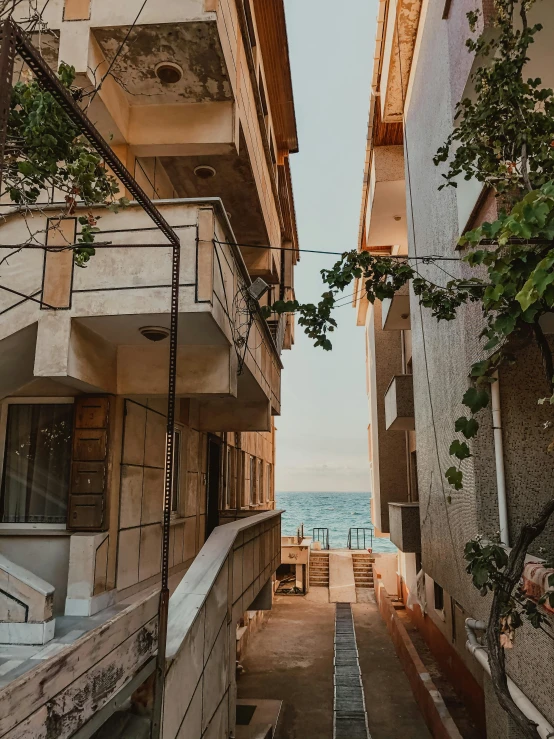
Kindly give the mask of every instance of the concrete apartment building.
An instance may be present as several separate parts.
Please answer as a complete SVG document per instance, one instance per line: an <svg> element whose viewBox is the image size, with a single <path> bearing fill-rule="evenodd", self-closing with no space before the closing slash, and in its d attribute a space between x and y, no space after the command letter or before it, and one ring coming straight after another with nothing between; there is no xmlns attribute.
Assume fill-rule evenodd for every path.
<svg viewBox="0 0 554 739"><path fill-rule="evenodd" d="M373 519L378 535L389 536L398 547L398 589L436 659L467 707L481 736L506 739L521 736L495 698L490 678L466 646L465 618L488 620L489 599L481 597L465 572L464 544L478 533L490 538L502 527L502 498L507 500L508 543L524 522L532 521L551 494L554 472L540 428L549 415L535 400L541 396L543 377L539 353L533 346L523 350L515 366L502 369L498 381L499 399L492 402L500 421L503 450L495 443L491 407L480 414L481 431L472 446L473 457L464 463L464 490L451 490L443 474L452 463L449 453L455 419L464 413L461 399L467 387L470 364L481 357L479 305L462 309L455 321L437 323L408 290L383 303L369 304L365 298L356 300L357 322L365 329L369 410L369 450L373 498ZM469 34L466 13L479 7L488 23L490 4L465 0L380 0L372 85L359 242L359 249L386 254L455 256L457 240L464 231L496 216L496 204L478 182L460 180L458 187L438 190L444 168L434 166L432 158L454 127L455 103L471 92L472 57L464 44ZM517 633L514 648L507 653L508 675L547 721L554 725L554 704L552 700L554 643L550 635L527 624ZM554 85L552 57L554 13L551 2L533 4L529 23L541 22L544 26L531 50L528 77L541 77L546 88ZM530 554L552 557L554 541L551 523ZM448 280L438 266L424 265L421 270L440 285ZM459 278L471 271L450 261L447 271Z"/></svg>
<svg viewBox="0 0 554 739"><path fill-rule="evenodd" d="M171 588L163 739L217 739L235 735L235 630L247 610L270 607L273 575L280 559L280 514L274 510L274 417L279 414L282 352L293 344L292 317L264 321L245 296L251 281L259 276L271 286L263 301L292 297L297 235L288 156L298 149L283 0L168 0L146 3L139 17L133 0L53 0L41 4L47 31L32 37L52 68L62 61L75 67L78 86L90 91L109 70L87 113L181 240L176 442L169 566ZM0 738L91 736L153 674L160 578L166 427L171 248L141 207L133 202L119 214L98 210L101 248L84 270L74 266L72 251L21 250L2 265L2 280L18 293L0 292L0 583ZM49 248L75 242L78 214L58 222L59 205L41 204L23 218L3 197L0 244L21 244L32 229ZM140 736L131 724L126 736Z"/></svg>

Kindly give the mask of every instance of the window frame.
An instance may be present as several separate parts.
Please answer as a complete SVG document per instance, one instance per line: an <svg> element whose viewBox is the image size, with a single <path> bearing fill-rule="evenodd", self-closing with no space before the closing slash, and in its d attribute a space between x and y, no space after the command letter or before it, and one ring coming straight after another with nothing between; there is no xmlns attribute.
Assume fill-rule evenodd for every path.
<svg viewBox="0 0 554 739"><path fill-rule="evenodd" d="M15 397L4 398L0 402L0 482L3 478L6 449L8 412L10 405L60 405L64 404L75 405L75 397L65 396L56 397L50 396L46 397L36 396L19 396ZM15 532L20 531L23 535L30 530L37 530L46 532L59 531L68 532L67 523L6 522L0 521L0 530ZM70 488L68 489L67 493L69 505Z"/></svg>
<svg viewBox="0 0 554 739"><path fill-rule="evenodd" d="M182 495L183 475L183 450L184 428L180 423L174 425L174 456L175 458L175 452L178 452L178 481L176 507L173 507L174 497L174 481L172 480L171 509L170 514L172 519L179 519L183 517ZM174 458L173 469L174 475L176 467ZM176 442L178 436L180 442Z"/></svg>

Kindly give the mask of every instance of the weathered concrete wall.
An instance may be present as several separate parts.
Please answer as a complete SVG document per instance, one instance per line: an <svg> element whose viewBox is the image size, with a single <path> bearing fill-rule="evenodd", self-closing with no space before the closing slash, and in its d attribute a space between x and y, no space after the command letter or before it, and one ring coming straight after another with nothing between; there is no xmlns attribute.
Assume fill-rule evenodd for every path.
<svg viewBox="0 0 554 739"><path fill-rule="evenodd" d="M453 438L453 421L465 411L460 401L468 385L469 366L482 356L478 334L483 323L478 306L462 310L455 321L438 324L424 308L421 312L412 294L412 335L423 567L439 585L473 617L487 618L487 600L481 598L464 571L463 548L466 541L479 533L491 536L498 529L497 496L490 411L480 413L481 432L472 447L476 457L463 462L464 488L460 493L450 489L443 475L452 462L447 450ZM443 20L441 6L428 3L406 119L406 147L409 158L411 181L407 180L408 208L413 207L413 228L410 221L409 246L411 255L436 254L452 257L463 224L462 211L466 212L468 193L447 188L438 192L445 166L434 168L431 158L453 128L453 108L466 86L472 61L463 43L468 34L465 13L473 7L469 0L452 4L449 17ZM552 466L543 455L540 424L544 419L535 399L544 393L540 388L542 371L536 355L529 350L514 367L501 373L501 387L510 523L512 533L521 522L535 516L552 487ZM553 642L527 627L518 635L515 648L508 658L508 670L521 689L533 699L539 709L552 721L552 703L547 694L552 683ZM439 270L427 265L421 272L441 285L446 278ZM451 262L449 273L464 278L471 272ZM551 530L544 540L550 548L552 540ZM451 629L453 624L448 620L444 628Z"/></svg>
<svg viewBox="0 0 554 739"><path fill-rule="evenodd" d="M163 733L164 739L173 739L184 736L197 739L205 735L220 739L234 732L236 693L235 673L236 653L236 625L280 564L280 513L268 512L219 527L211 535L200 557L194 563L170 599L167 654L168 662Z"/></svg>

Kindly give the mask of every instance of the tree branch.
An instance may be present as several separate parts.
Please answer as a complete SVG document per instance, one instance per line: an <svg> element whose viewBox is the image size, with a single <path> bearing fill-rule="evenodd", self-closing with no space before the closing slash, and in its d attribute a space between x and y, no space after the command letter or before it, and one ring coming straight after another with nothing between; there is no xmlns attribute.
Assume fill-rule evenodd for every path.
<svg viewBox="0 0 554 739"><path fill-rule="evenodd" d="M509 555L508 562L503 574L505 584L503 588L495 589L493 597L486 635L492 683L497 698L502 708L507 711L517 724L523 735L527 739L540 739L536 723L528 719L515 703L509 691L505 666L505 653L500 641L500 624L504 609L514 590L518 585L522 575L525 564L525 558L530 546L543 531L554 512L554 499L551 499L543 508L539 516L533 523L523 526Z"/></svg>

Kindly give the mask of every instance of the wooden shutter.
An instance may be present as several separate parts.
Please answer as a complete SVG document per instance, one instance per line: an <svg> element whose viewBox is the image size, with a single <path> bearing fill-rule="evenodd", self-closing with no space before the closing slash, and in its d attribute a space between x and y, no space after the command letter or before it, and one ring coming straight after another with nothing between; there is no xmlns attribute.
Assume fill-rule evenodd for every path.
<svg viewBox="0 0 554 739"><path fill-rule="evenodd" d="M67 526L69 530L86 531L101 531L107 529L107 501L109 422L110 398L105 396L81 396L76 399L75 406L71 479Z"/></svg>

